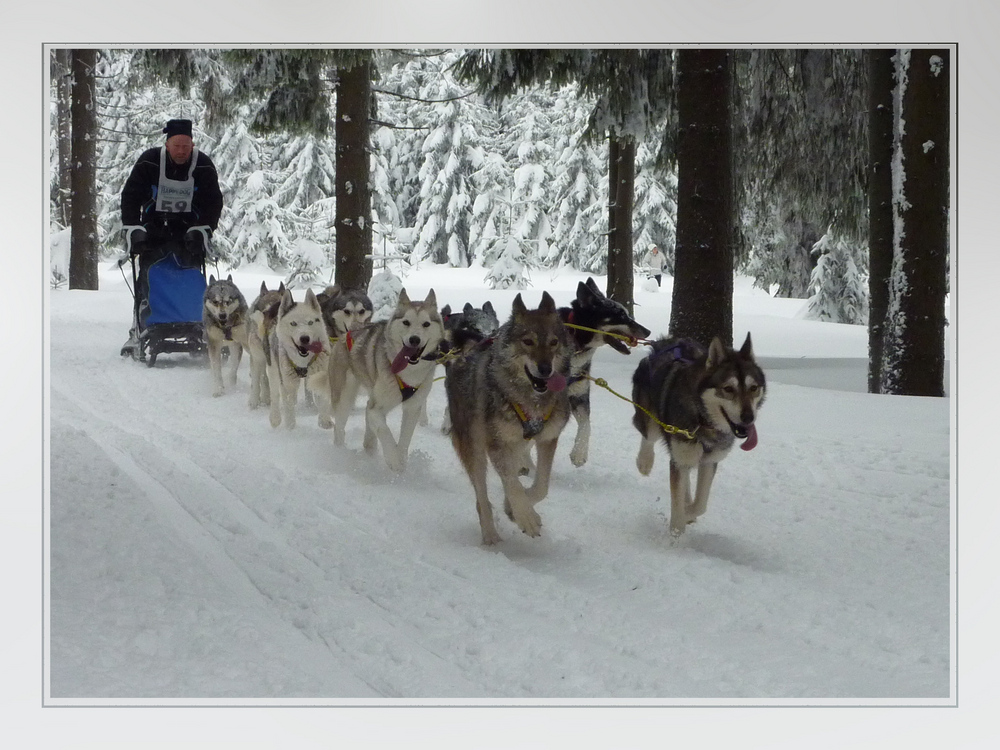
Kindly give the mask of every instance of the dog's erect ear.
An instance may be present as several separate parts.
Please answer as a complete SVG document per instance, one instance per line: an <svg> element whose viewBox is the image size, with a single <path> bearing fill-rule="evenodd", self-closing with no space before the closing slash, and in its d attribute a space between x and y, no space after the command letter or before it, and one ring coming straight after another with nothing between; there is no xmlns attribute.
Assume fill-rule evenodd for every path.
<svg viewBox="0 0 1000 750"><path fill-rule="evenodd" d="M278 292L283 294L286 290L286 288L283 281L279 283L279 285Z"/></svg>
<svg viewBox="0 0 1000 750"><path fill-rule="evenodd" d="M428 293L424 301L424 304L436 310L437 308L436 296L435 292L433 288L431 288Z"/></svg>
<svg viewBox="0 0 1000 750"><path fill-rule="evenodd" d="M547 291L543 291L543 293L540 305L538 310L547 313L554 313L556 310L554 299L549 295Z"/></svg>
<svg viewBox="0 0 1000 750"><path fill-rule="evenodd" d="M742 346L739 353L743 357L749 359L754 359L754 357L752 345L750 332L748 331L745 341Z"/></svg>
<svg viewBox="0 0 1000 750"><path fill-rule="evenodd" d="M405 306L410 304L410 300L406 291L404 287L400 291L397 303L397 307Z"/></svg>
<svg viewBox="0 0 1000 750"><path fill-rule="evenodd" d="M304 303L309 306L321 311L321 307L317 298L313 290L310 288L308 288L304 299Z"/></svg>
<svg viewBox="0 0 1000 750"><path fill-rule="evenodd" d="M233 279L232 274L229 274L227 278L227 282L232 283L233 281Z"/></svg>
<svg viewBox="0 0 1000 750"><path fill-rule="evenodd" d="M279 309L279 315L283 315L294 306L294 301L290 289L284 289Z"/></svg>
<svg viewBox="0 0 1000 750"><path fill-rule="evenodd" d="M707 368L711 368L723 360L726 356L726 349L720 338L716 335L713 339L709 347L706 365Z"/></svg>
<svg viewBox="0 0 1000 750"><path fill-rule="evenodd" d="M266 281L262 281L260 289L260 294L262 295L267 293L268 291L266 284Z"/></svg>
<svg viewBox="0 0 1000 750"><path fill-rule="evenodd" d="M526 312L527 309L523 301L520 293L518 293L515 298L512 304L512 314L519 316Z"/></svg>
<svg viewBox="0 0 1000 750"><path fill-rule="evenodd" d="M587 278L586 285L596 296L600 297L604 297L604 294L592 277Z"/></svg>
<svg viewBox="0 0 1000 750"><path fill-rule="evenodd" d="M464 314L468 314L474 311L474 307L471 302L467 302L463 308L463 312Z"/></svg>
<svg viewBox="0 0 1000 750"><path fill-rule="evenodd" d="M451 315L451 311L450 304L443 307L440 311L441 317L445 318Z"/></svg>
<svg viewBox="0 0 1000 750"><path fill-rule="evenodd" d="M209 285L216 283L216 280L213 274L210 274L209 281Z"/></svg>
<svg viewBox="0 0 1000 750"><path fill-rule="evenodd" d="M483 311L492 315L496 317L495 311L490 301L488 300L483 304L482 309Z"/></svg>

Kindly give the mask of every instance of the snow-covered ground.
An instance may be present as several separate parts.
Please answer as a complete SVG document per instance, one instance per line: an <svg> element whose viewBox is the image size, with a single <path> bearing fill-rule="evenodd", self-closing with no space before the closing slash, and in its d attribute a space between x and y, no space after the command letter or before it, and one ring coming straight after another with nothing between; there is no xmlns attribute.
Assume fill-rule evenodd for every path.
<svg viewBox="0 0 1000 750"><path fill-rule="evenodd" d="M639 705L852 704L950 705L954 701L950 400L865 394L866 329L802 320L803 301L774 299L738 278L733 333L740 342L748 329L769 377L767 399L758 421L759 446L751 452L735 451L720 467L708 512L680 541L670 538L666 456L660 451L651 477L639 476L634 463L638 442L629 404L600 389L592 391L594 425L590 462L577 469L568 460L572 421L559 447L550 496L538 507L545 526L540 539L527 538L500 513L501 544L482 547L471 487L439 425L446 399L440 382L429 398L430 425L418 428L407 470L396 476L361 450L362 400L348 425L347 446L339 449L302 404L296 430L270 428L265 410L249 411L246 359L235 390L213 399L207 367L186 355L162 355L152 369L117 355L130 323L131 296L118 270L103 269L100 292L50 291L49 618L46 687L48 705L254 705ZM423 266L403 278L408 293L421 299L432 286L441 305L491 300L504 318L516 292L487 290L483 270ZM667 329L670 290L668 276L659 292L637 285L637 318L658 335ZM606 347L597 354L593 372L625 395L642 349L625 358ZM524 299L534 307L544 288L567 305L582 273L536 274ZM232 272L248 299L279 277L249 269Z"/></svg>

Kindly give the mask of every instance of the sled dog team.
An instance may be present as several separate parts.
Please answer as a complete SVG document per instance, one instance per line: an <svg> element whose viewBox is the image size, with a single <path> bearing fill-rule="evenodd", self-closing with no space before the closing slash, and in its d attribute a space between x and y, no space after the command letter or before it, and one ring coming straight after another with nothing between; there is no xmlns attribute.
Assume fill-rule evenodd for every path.
<svg viewBox="0 0 1000 750"><path fill-rule="evenodd" d="M214 397L233 386L244 348L250 357L250 408L268 404L271 426L295 427L299 382L317 407L319 427L334 430L334 443L344 445L347 424L360 389L367 393L363 447L371 455L380 448L388 468L403 472L417 423L426 423L426 401L440 363L444 365L447 406L442 430L448 434L473 487L484 545L500 542L487 489L487 464L492 464L502 483L505 513L526 535L538 537L542 521L534 507L547 496L557 442L571 415L578 426L569 459L577 467L587 462L590 433L590 369L595 350L605 343L624 355L651 332L632 318L624 306L604 295L592 279L580 283L570 307L559 308L546 291L537 309L527 309L519 293L503 326L489 301L480 309L467 303L461 313L438 307L433 288L423 300L411 300L403 288L390 319L372 323L372 303L365 293L330 286L318 294L309 289L299 302L283 284L271 291L262 283L259 296L249 306L230 276L224 280L211 276L204 300L204 320ZM645 476L653 469L655 443L662 439L669 453L670 531L675 537L705 512L716 468L739 439L745 451L757 445L755 419L766 392L765 375L755 361L749 332L738 351L715 339L706 347L690 339L658 338L633 375L634 426L642 436L635 466ZM398 439L391 432L386 416L398 407L402 412ZM223 376L222 348L229 349L228 372ZM524 475L532 475L529 487L521 482ZM690 474L696 468L693 498Z"/></svg>

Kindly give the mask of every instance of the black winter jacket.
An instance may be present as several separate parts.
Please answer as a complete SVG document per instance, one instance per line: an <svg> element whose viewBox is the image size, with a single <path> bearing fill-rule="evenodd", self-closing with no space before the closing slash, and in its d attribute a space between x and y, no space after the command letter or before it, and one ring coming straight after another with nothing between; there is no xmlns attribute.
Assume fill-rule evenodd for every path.
<svg viewBox="0 0 1000 750"><path fill-rule="evenodd" d="M151 240L164 239L164 231L174 236L192 226L207 225L215 232L222 211L223 201L215 165L206 153L198 151L198 160L193 173L195 189L191 213L164 215L155 211L155 200L159 182L160 156L161 147L154 147L144 152L136 162L121 194L121 216L123 226L140 225L146 227ZM186 180L190 164L176 165L166 153L166 175L169 179ZM161 221L167 216L173 221L167 222Z"/></svg>

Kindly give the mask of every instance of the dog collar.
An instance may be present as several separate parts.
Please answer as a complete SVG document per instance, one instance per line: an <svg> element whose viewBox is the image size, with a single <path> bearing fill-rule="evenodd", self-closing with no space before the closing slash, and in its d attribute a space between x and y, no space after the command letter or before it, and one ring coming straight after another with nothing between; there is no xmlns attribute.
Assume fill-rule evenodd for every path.
<svg viewBox="0 0 1000 750"><path fill-rule="evenodd" d="M523 438L526 440L536 437L544 428L545 424L549 419L554 411L555 405L551 406L543 418L529 418L524 409L518 403L511 403L512 407L521 422L522 426Z"/></svg>
<svg viewBox="0 0 1000 750"><path fill-rule="evenodd" d="M404 402L414 395L418 389L418 386L413 386L405 383L397 374L395 377Z"/></svg>
<svg viewBox="0 0 1000 750"><path fill-rule="evenodd" d="M295 372L298 378L303 379L307 377L308 373L308 366L301 367L299 366L294 366Z"/></svg>

